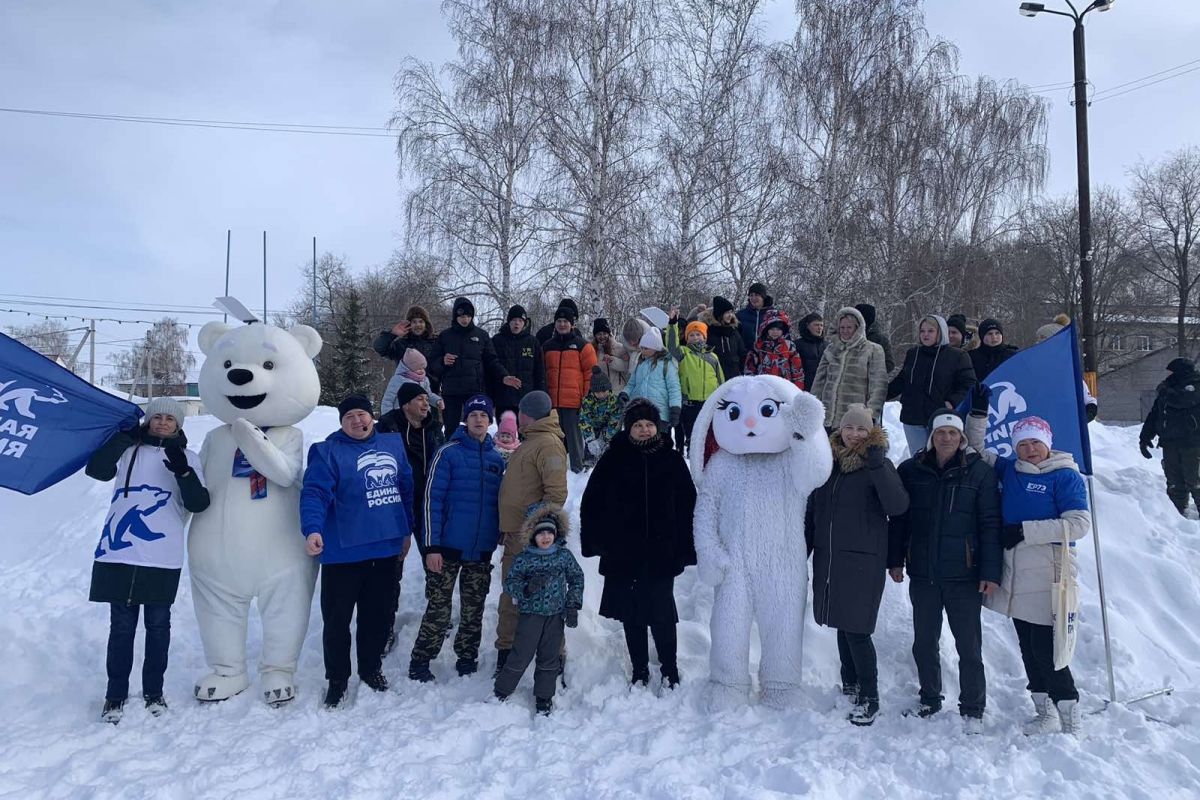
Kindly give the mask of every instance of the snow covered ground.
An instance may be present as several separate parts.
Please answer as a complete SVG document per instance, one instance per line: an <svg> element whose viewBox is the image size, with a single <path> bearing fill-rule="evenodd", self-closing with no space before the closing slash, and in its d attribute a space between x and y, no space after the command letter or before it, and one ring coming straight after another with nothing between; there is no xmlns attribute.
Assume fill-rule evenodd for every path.
<svg viewBox="0 0 1200 800"><path fill-rule="evenodd" d="M839 693L835 635L808 622L805 659L808 702L805 709L783 714L757 705L713 716L702 709L712 591L697 583L691 569L679 581L681 690L663 695L627 689L628 668L620 626L596 616L601 586L594 559L583 562L589 581L579 628L568 632L570 689L558 695L552 718L533 718L529 674L506 706L490 699L495 600L489 601L480 675L456 678L449 644L434 667L438 683L418 686L403 677L423 606L421 570L412 552L401 602L399 645L384 663L394 687L386 696L352 686L351 706L332 713L319 708L323 679L319 610L316 601L299 672L300 697L287 708L267 709L251 691L222 704L202 706L190 699L193 681L206 672L186 577L175 605L171 659L165 682L170 714L153 719L134 701L119 727L97 722L103 696L107 608L86 602L92 552L106 508L109 489L79 474L32 498L0 490L0 518L5 521L0 568L0 634L5 662L0 674L0 798L380 797L755 798L801 795L832 797L1200 797L1200 591L1200 522L1180 519L1163 494L1159 463L1138 456L1135 430L1092 425L1095 477L1118 691L1122 698L1172 682L1176 695L1086 716L1086 738L1023 737L1018 723L1031 714L1014 633L1007 620L984 610L988 690L985 736L964 737L954 710L957 682L951 637L944 633L943 654L948 710L928 722L899 716L916 695L906 588L889 583L877 633L883 713L873 728L855 729L843 719L849 707ZM1107 691L1093 544L1081 543L1082 629L1074 667L1087 709L1100 709ZM303 424L309 438L321 438L336 427L335 411L322 408ZM185 422L189 438L197 444L215 420L202 416ZM893 459L903 455L903 438L889 407ZM586 477L572 478L569 505L576 515ZM259 634L252 623L251 658L256 656ZM139 692L140 671L135 667L131 690Z"/></svg>

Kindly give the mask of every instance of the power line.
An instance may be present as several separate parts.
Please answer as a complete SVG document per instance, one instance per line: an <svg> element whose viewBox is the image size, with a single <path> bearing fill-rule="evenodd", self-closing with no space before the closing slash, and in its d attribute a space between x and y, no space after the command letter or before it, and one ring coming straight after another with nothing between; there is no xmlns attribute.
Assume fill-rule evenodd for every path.
<svg viewBox="0 0 1200 800"><path fill-rule="evenodd" d="M1097 93L1099 95L1104 95L1151 78L1178 70L1193 65L1200 64L1200 59L1197 59L1172 67L1114 86L1102 90ZM1169 77L1178 77L1174 75ZM1188 70L1189 72L1194 70Z"/></svg>
<svg viewBox="0 0 1200 800"><path fill-rule="evenodd" d="M9 108L0 108L0 112L15 114L158 125L215 129L241 130L319 135L394 138L393 134L387 133L385 127L301 125L285 123L231 121L89 113L39 109Z"/></svg>
<svg viewBox="0 0 1200 800"><path fill-rule="evenodd" d="M1170 75L1117 92L1096 97L1092 102L1109 100L1150 86L1200 70L1200 66L1195 66L1190 69Z"/></svg>

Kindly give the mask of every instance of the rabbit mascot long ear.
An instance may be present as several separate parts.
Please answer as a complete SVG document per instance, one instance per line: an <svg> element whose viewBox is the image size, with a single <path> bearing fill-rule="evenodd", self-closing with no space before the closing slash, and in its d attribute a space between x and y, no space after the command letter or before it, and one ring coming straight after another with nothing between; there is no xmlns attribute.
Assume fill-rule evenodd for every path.
<svg viewBox="0 0 1200 800"><path fill-rule="evenodd" d="M763 702L776 707L794 707L800 699L803 618L807 597L807 556L803 528L808 495L829 478L833 457L823 428L824 408L820 401L780 377L764 376L736 377L721 385L704 404L693 429L692 442L705 445L691 449L692 474L698 486L694 531L700 580L715 586L711 628L709 706L717 710L745 703L751 684L748 666L751 625L758 622L762 651L759 675Z"/></svg>

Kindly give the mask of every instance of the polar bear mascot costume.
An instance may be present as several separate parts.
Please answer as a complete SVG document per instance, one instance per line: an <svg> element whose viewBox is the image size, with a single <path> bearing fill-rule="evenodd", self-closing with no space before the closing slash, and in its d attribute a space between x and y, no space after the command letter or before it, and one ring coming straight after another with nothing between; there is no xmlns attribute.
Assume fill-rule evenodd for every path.
<svg viewBox="0 0 1200 800"><path fill-rule="evenodd" d="M317 569L317 561L306 554L300 528L299 501L303 471L303 434L294 424L308 416L318 404L320 386L313 360L323 345L316 330L303 324L287 330L261 323L235 326L210 321L199 333L199 345L206 358L200 372L199 389L207 410L226 424L208 433L200 453L211 497L211 506L192 521L188 542L189 564L195 610L207 662L212 671L195 685L195 696L202 701L221 701L244 691L249 685L245 654L250 602L256 599L262 626L260 689L265 702L279 704L295 698L294 673L307 629Z"/></svg>
<svg viewBox="0 0 1200 800"><path fill-rule="evenodd" d="M699 578L715 588L711 625L709 707L715 711L745 704L750 690L749 657L752 623L757 622L761 643L760 685L763 703L777 708L795 707L800 695L804 613L807 597L808 569L804 528L807 497L827 480L833 467L831 449L823 427L824 407L819 400L780 377L761 375L734 378L721 385L705 403L695 423L691 441L706 444L690 451L692 474L698 485L694 532Z"/></svg>

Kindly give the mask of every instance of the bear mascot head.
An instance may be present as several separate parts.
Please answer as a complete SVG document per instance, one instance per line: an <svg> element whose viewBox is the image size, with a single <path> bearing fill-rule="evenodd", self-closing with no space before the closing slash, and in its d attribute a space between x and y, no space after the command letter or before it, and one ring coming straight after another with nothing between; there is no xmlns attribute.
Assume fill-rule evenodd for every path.
<svg viewBox="0 0 1200 800"><path fill-rule="evenodd" d="M200 373L199 387L202 399L209 412L227 424L241 417L259 427L292 425L306 418L317 406L321 386L313 360L322 347L322 339L316 330L306 325L298 325L288 330L264 324L232 326L219 322L210 322L203 327L199 335L199 345L206 358Z"/></svg>

